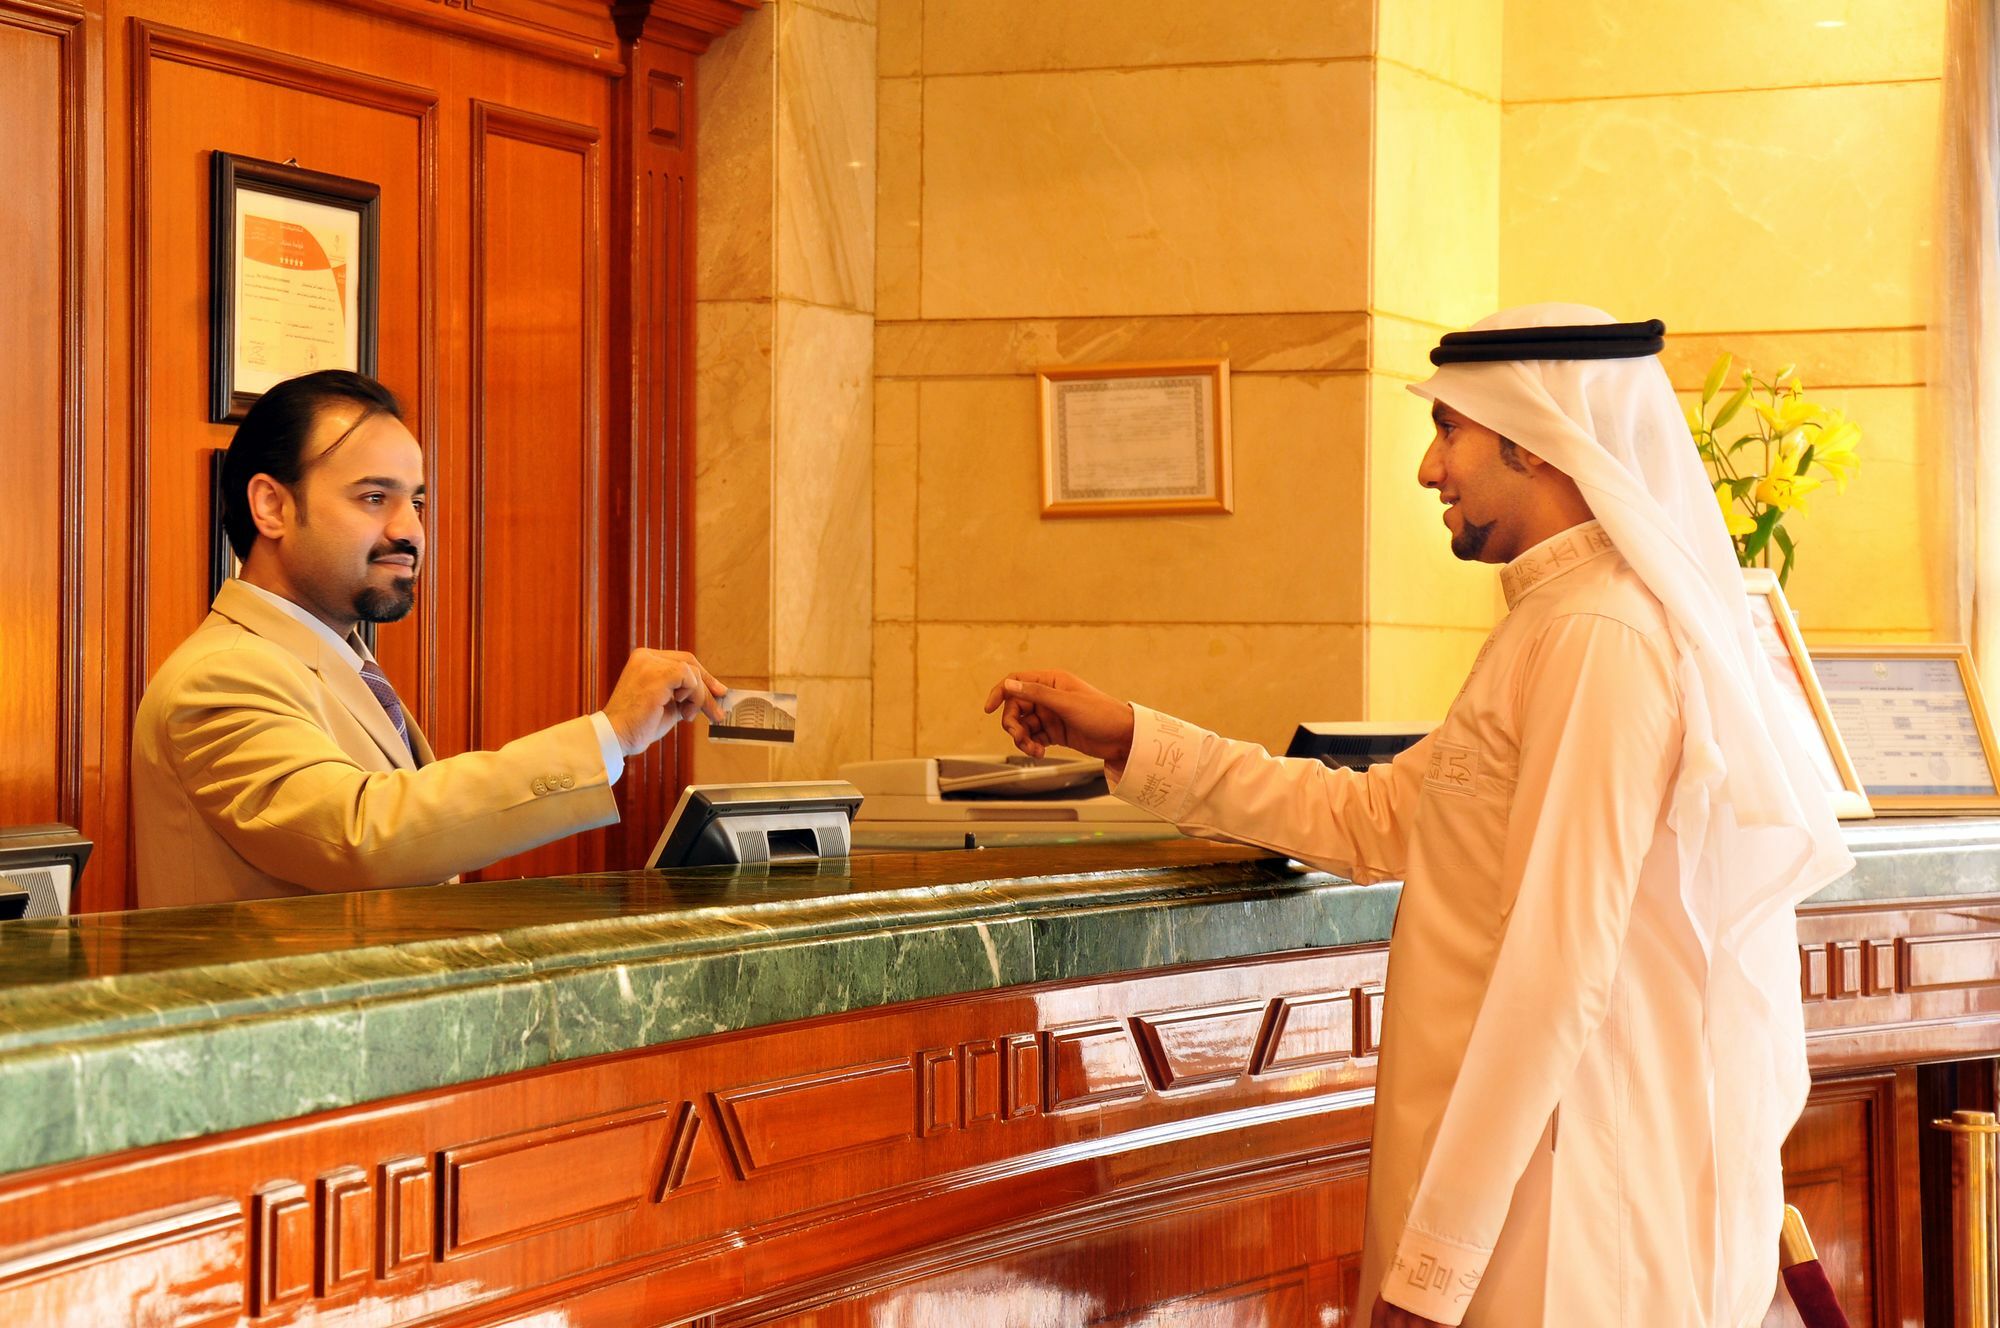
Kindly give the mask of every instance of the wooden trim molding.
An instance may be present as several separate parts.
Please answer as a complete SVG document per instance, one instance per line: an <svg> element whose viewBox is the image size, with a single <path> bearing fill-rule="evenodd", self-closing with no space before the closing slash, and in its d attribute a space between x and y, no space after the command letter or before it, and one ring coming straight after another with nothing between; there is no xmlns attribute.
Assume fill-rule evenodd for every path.
<svg viewBox="0 0 2000 1328"><path fill-rule="evenodd" d="M746 16L761 7L764 0L613 0L611 9L621 33L629 40L648 39L699 55L717 38L740 24Z"/></svg>
<svg viewBox="0 0 2000 1328"><path fill-rule="evenodd" d="M87 500L88 466L89 317L85 306L86 240L90 211L85 197L90 173L86 96L92 85L85 34L87 16L80 6L44 0L0 0L0 25L46 35L56 40L64 75L59 108L61 173L59 181L62 268L59 297L63 329L60 353L60 532L57 644L61 666L57 704L57 767L55 774L57 820L72 831L82 829L84 798L85 671L87 550L93 538Z"/></svg>

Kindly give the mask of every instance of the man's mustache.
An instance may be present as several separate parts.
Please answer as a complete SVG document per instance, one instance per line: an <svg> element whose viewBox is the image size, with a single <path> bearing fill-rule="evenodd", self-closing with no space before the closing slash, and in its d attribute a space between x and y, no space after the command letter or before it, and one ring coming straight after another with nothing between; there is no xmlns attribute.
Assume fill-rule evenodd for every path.
<svg viewBox="0 0 2000 1328"><path fill-rule="evenodd" d="M371 552L370 561L376 561L386 557L402 554L408 555L412 560L413 570L421 565L422 556L418 547L410 541L398 540L378 547Z"/></svg>

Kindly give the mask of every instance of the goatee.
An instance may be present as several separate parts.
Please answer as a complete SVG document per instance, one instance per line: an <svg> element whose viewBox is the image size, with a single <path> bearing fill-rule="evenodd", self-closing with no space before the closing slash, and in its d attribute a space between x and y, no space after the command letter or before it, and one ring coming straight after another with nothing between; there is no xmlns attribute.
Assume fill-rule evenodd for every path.
<svg viewBox="0 0 2000 1328"><path fill-rule="evenodd" d="M355 610L359 620L374 623L394 623L406 617L414 607L415 594L414 577L409 582L387 589L368 587L356 595Z"/></svg>
<svg viewBox="0 0 2000 1328"><path fill-rule="evenodd" d="M1492 522L1480 525L1466 521L1452 538L1451 549L1454 555L1461 560L1470 561L1478 560L1488 541L1496 523Z"/></svg>

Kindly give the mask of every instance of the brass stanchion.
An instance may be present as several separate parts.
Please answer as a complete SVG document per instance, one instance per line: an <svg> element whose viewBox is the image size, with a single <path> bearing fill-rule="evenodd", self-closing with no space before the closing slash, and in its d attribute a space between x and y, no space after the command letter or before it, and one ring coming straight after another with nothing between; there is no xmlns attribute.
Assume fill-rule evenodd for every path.
<svg viewBox="0 0 2000 1328"><path fill-rule="evenodd" d="M2000 1251L2000 1177L1996 1177L1996 1144L2000 1142L2000 1119L1992 1112L1959 1110L1948 1120L1933 1121L1934 1126L1953 1135L1953 1162L1954 1328L2000 1328Z"/></svg>

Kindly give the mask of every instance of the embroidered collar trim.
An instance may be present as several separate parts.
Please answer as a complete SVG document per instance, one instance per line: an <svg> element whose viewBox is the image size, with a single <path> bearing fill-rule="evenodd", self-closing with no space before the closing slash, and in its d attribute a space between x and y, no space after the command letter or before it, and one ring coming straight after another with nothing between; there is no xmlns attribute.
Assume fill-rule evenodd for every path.
<svg viewBox="0 0 2000 1328"><path fill-rule="evenodd" d="M1503 592L1510 612L1526 594L1555 578L1616 548L1599 522L1593 520L1568 529L1528 550L1502 568L1500 574Z"/></svg>

